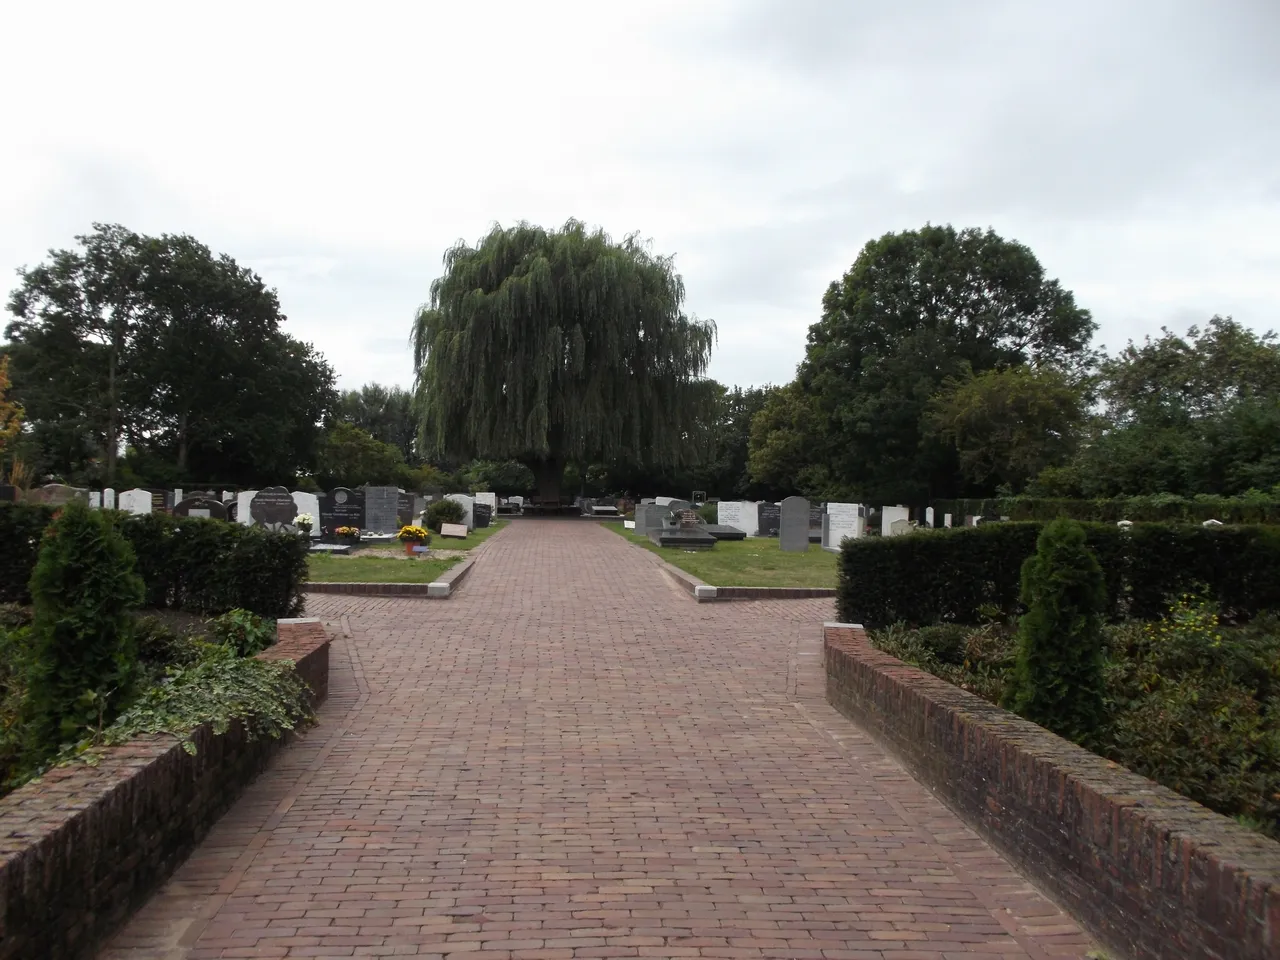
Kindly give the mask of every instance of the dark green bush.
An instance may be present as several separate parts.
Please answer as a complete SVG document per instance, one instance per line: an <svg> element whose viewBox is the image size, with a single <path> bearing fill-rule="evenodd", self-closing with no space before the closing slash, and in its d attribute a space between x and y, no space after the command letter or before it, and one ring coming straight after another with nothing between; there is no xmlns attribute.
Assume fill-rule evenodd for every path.
<svg viewBox="0 0 1280 960"><path fill-rule="evenodd" d="M939 523L944 513L952 513L954 523L961 523L965 516L983 516L991 519L1006 517L1014 521L1047 521L1061 517L1088 522L1114 523L1123 520L1154 523L1171 522L1199 523L1212 518L1228 523L1280 524L1280 499L1199 496L1191 499L1168 494L1122 498L1084 500L1026 497L932 501Z"/></svg>
<svg viewBox="0 0 1280 960"><path fill-rule="evenodd" d="M145 585L145 606L154 609L181 609L208 616L240 608L268 618L292 617L302 609L302 590L307 574L307 542L292 533L277 533L218 520L174 517L159 513L133 516L105 511L100 514L117 524L135 551L136 568ZM55 512L48 507L25 504L0 504L0 602L30 603L28 585L36 560L36 544Z"/></svg>
<svg viewBox="0 0 1280 960"><path fill-rule="evenodd" d="M846 541L840 555L837 606L840 619L876 627L901 621L917 626L938 623L976 624L992 618L1010 619L1024 612L1019 599L1021 565L1033 553L1042 524L1009 522L948 530L925 531L903 536ZM1173 596L1204 585L1232 619L1246 618L1266 609L1280 609L1280 530L1265 526L1205 527L1180 524L1136 524L1126 531L1113 524L1083 524L1087 543L1102 567L1107 597L1106 618L1158 618Z"/></svg>
<svg viewBox="0 0 1280 960"><path fill-rule="evenodd" d="M30 604L31 600L28 584L35 566L42 534L54 516L54 508L43 505L5 502L0 504L0 603Z"/></svg>
<svg viewBox="0 0 1280 960"><path fill-rule="evenodd" d="M718 503L706 503L697 508L697 512L704 523L713 525L718 523Z"/></svg>
<svg viewBox="0 0 1280 960"><path fill-rule="evenodd" d="M462 523L465 517L465 510L461 504L454 500L446 499L441 499L430 504L426 512L426 525L433 533L440 534L442 523Z"/></svg>
<svg viewBox="0 0 1280 960"><path fill-rule="evenodd" d="M1024 562L1021 575L1021 601L1028 609L1019 622L1017 652L1006 705L1022 716L1078 743L1091 743L1104 718L1104 649L1103 620L1106 598L1101 567L1086 545L1084 530L1072 520L1055 520L1044 527L1038 538L1036 552Z"/></svg>
<svg viewBox="0 0 1280 960"><path fill-rule="evenodd" d="M27 726L28 758L33 763L41 762L85 728L112 722L119 704L129 694L136 658L129 612L143 601L143 583L134 571L134 552L109 516L78 503L67 504L43 534L38 560L30 585L34 606L26 704L30 719Z"/></svg>
<svg viewBox="0 0 1280 960"><path fill-rule="evenodd" d="M276 637L276 621L261 618L245 610L236 609L223 614L210 620L208 624L214 638L219 642L227 645L242 657L254 656L274 644Z"/></svg>

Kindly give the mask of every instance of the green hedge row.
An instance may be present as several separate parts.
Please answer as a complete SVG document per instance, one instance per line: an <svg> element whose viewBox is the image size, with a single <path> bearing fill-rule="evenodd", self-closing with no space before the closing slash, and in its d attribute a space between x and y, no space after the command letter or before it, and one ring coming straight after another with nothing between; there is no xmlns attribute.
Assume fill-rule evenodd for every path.
<svg viewBox="0 0 1280 960"><path fill-rule="evenodd" d="M223 521L194 518L176 518L166 514L132 515L113 514L136 553L136 569L146 585L146 607L179 609L210 616L240 608L271 619L294 616L303 608L302 588L307 576L307 541L293 534L272 532ZM0 504L0 602L31 603L28 588L44 528L53 517L54 509L40 504Z"/></svg>
<svg viewBox="0 0 1280 960"><path fill-rule="evenodd" d="M991 616L1007 618L1022 612L1018 601L1022 562L1033 553L1042 524L1009 522L946 530L922 531L899 537L847 540L840 555L837 602L839 619L878 628L900 621L919 626L945 622L976 624ZM1263 609L1280 609L1280 530L1265 526L1203 527L1180 524L1134 524L1127 532L1113 524L1084 524L1087 541L1103 568L1107 589L1107 614L1110 619L1155 619L1163 613L1171 596L1203 585L1229 615L1250 616Z"/></svg>
<svg viewBox="0 0 1280 960"><path fill-rule="evenodd" d="M936 500L931 502L938 524L945 513L952 513L954 525L962 525L965 516L980 516L992 519L1007 517L1012 521L1047 521L1061 517L1087 522L1113 523L1123 520L1138 522L1177 522L1198 523L1211 519L1234 524L1280 524L1280 500L1204 496L1189 498L1167 495L1154 495L1123 498L1086 500L1021 497L981 499Z"/></svg>

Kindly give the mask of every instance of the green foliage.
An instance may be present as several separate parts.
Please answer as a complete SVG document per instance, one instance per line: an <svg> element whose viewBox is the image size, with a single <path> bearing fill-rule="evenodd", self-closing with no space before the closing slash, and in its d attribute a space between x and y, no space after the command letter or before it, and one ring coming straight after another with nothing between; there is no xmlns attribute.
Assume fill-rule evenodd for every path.
<svg viewBox="0 0 1280 960"><path fill-rule="evenodd" d="M461 523L465 517L465 509L456 500L442 499L432 502L428 507L426 513L426 525L433 533L440 534L441 525L445 523Z"/></svg>
<svg viewBox="0 0 1280 960"><path fill-rule="evenodd" d="M404 465L403 456L398 448L375 439L359 427L347 422L338 422L327 432L320 449L318 473L323 485L327 487L340 486L357 487L365 483L385 485L396 479Z"/></svg>
<svg viewBox="0 0 1280 960"><path fill-rule="evenodd" d="M284 335L278 297L255 274L185 235L143 236L116 225L98 225L71 250L50 250L48 262L24 271L8 305L15 318L5 331L11 345L13 390L24 407L45 468L71 478L110 484L117 473L116 454L123 438L130 437L136 467L181 476L228 483L283 482L314 460L322 422L334 400L333 371L310 346Z"/></svg>
<svg viewBox="0 0 1280 960"><path fill-rule="evenodd" d="M479 491L488 491L503 496L527 494L536 488L536 480L530 468L516 460L497 462L483 460L476 460L460 473L468 492Z"/></svg>
<svg viewBox="0 0 1280 960"><path fill-rule="evenodd" d="M375 383L368 383L358 390L348 390L340 396L335 412L337 419L353 425L380 442L396 448L405 462L412 462L415 458L415 439L417 431L411 392L397 386L388 387Z"/></svg>
<svg viewBox="0 0 1280 960"><path fill-rule="evenodd" d="M54 508L38 504L0 502L0 603L30 603L29 581L36 562L42 534L54 515Z"/></svg>
<svg viewBox="0 0 1280 960"><path fill-rule="evenodd" d="M1086 544L1084 530L1072 520L1054 520L1041 530L1035 554L1028 558L1022 568L1021 601L1028 609L1019 622L1017 654L1007 704L1022 716L1078 743L1091 742L1104 719L1104 658L1103 615L1106 599L1102 570Z"/></svg>
<svg viewBox="0 0 1280 960"><path fill-rule="evenodd" d="M913 625L940 623L977 624L994 615L1006 619L1020 615L1020 570L1034 551L1041 524L1010 522L947 530L923 531L904 536L847 540L840 554L837 605L840 620L877 627L901 621ZM1177 524L1135 524L1127 532L1113 524L1085 524L1086 541L1103 569L1107 598L1106 616L1111 620L1160 617L1170 597L1202 583L1233 617L1249 617L1262 610L1280 608L1280 530L1263 526L1209 528Z"/></svg>
<svg viewBox="0 0 1280 960"><path fill-rule="evenodd" d="M1007 486L1019 490L1045 469L1065 461L1074 450L1084 417L1084 396L1080 386L1061 371L1051 368L1036 369L1022 365L949 380L929 403L925 421L927 434L955 447L961 471L970 481L985 487Z"/></svg>
<svg viewBox="0 0 1280 960"><path fill-rule="evenodd" d="M135 656L129 612L143 600L143 583L134 571L134 552L107 515L76 502L67 505L45 531L30 587L34 605L27 704L31 718L28 729L29 759L37 763L82 729L113 720L118 705L130 690Z"/></svg>
<svg viewBox="0 0 1280 960"><path fill-rule="evenodd" d="M716 524L718 521L718 504L714 503L707 503L697 508L697 512L704 522L708 524Z"/></svg>
<svg viewBox="0 0 1280 960"><path fill-rule="evenodd" d="M830 286L823 300L823 317L810 328L806 355L786 403L752 427L752 476L809 493L847 490L862 498L897 503L964 491L956 448L926 435L925 420L930 401L948 379L1024 364L1073 372L1089 362L1088 342L1095 324L1056 280L1049 280L1029 248L988 231L928 226L868 242L847 274Z"/></svg>
<svg viewBox="0 0 1280 960"><path fill-rule="evenodd" d="M669 257L657 256L634 234L615 244L603 231L590 231L572 219L559 230L547 230L525 223L507 229L497 226L474 247L460 243L445 254L445 274L432 284L430 302L419 311L412 330L423 453L427 455L521 460L533 468L543 496L558 496L565 461L587 464L622 460L675 465L697 462L706 447L715 385L702 379L715 336L714 325L683 314L684 286Z"/></svg>
<svg viewBox="0 0 1280 960"><path fill-rule="evenodd" d="M208 623L211 633L218 642L226 645L242 657L254 656L274 644L276 640L276 624L274 620L262 618L244 609L234 609L211 619Z"/></svg>
<svg viewBox="0 0 1280 960"><path fill-rule="evenodd" d="M196 752L190 735L198 727L209 722L214 733L223 734L234 722L242 725L251 740L262 737L277 738L305 723L311 716L306 686L289 661L265 661L250 657L238 657L229 646L209 645L198 663L171 671L164 681L146 690L99 736L87 738L62 754L62 761L87 754L94 747L124 744L140 736L165 733L181 738L188 753Z"/></svg>
<svg viewBox="0 0 1280 960"><path fill-rule="evenodd" d="M1050 497L1024 496L984 499L933 500L936 517L950 512L957 523L965 516L1007 517L1015 521L1047 521L1061 517L1083 521L1114 523L1123 520L1135 522L1173 522L1198 523L1211 519L1233 524L1248 523L1280 524L1280 496L1275 493L1253 493L1236 497L1199 496L1192 498L1166 494L1088 500Z"/></svg>

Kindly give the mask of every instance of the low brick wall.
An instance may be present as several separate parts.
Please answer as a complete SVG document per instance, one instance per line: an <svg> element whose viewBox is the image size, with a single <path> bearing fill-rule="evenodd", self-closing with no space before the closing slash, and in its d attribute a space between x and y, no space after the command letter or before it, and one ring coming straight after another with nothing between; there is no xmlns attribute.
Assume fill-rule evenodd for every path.
<svg viewBox="0 0 1280 960"><path fill-rule="evenodd" d="M1099 941L1129 960L1274 960L1280 956L1280 846L1189 800L956 687L872 648L861 627L829 623L824 630L827 691L830 702L893 752L913 773L1028 876L1079 918Z"/></svg>
<svg viewBox="0 0 1280 960"><path fill-rule="evenodd" d="M0 800L0 960L91 958L104 939L183 861L282 744L276 740L249 741L237 724L220 736L203 727L192 736L198 750L193 757L171 736L150 737L108 750L98 766L75 765L52 770L37 783L27 784ZM318 703L328 693L329 639L319 621L280 621L277 644L260 655L268 659L293 659Z"/></svg>

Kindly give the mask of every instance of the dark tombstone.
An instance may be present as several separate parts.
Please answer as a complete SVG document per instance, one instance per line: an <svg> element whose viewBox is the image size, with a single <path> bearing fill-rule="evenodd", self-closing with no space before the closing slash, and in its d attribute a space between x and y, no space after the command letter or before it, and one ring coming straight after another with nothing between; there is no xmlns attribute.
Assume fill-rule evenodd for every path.
<svg viewBox="0 0 1280 960"><path fill-rule="evenodd" d="M250 516L255 524L274 529L291 524L297 513L296 505L290 492L284 486L275 486L259 490L249 503Z"/></svg>
<svg viewBox="0 0 1280 960"><path fill-rule="evenodd" d="M0 484L0 502L16 502L19 489L11 485Z"/></svg>
<svg viewBox="0 0 1280 960"><path fill-rule="evenodd" d="M343 487L337 487L328 494L319 497L320 527L323 533L331 535L339 527L352 527L363 530L365 526L365 498L362 492Z"/></svg>
<svg viewBox="0 0 1280 960"><path fill-rule="evenodd" d="M807 551L809 546L809 531L810 505L808 500L802 497L792 496L783 500L780 506L780 546L783 551L802 552Z"/></svg>
<svg viewBox="0 0 1280 960"><path fill-rule="evenodd" d="M398 526L401 527L414 524L415 516L415 498L413 494L404 492L398 493L397 510L397 518Z"/></svg>
<svg viewBox="0 0 1280 960"><path fill-rule="evenodd" d="M193 517L224 520L228 520L228 511L226 505L211 495L200 494L188 497L176 504L173 509L173 515L177 517Z"/></svg>
<svg viewBox="0 0 1280 960"><path fill-rule="evenodd" d="M150 491L152 506L152 513L166 513L171 505L170 496L166 491L154 491Z"/></svg>
<svg viewBox="0 0 1280 960"><path fill-rule="evenodd" d="M384 534L396 533L399 529L398 519L399 505L399 491L397 487L377 486L366 486L364 489L366 526L369 532Z"/></svg>
<svg viewBox="0 0 1280 960"><path fill-rule="evenodd" d="M492 507L488 504L477 501L473 506L473 520L475 528L486 528L490 525L492 518Z"/></svg>
<svg viewBox="0 0 1280 960"><path fill-rule="evenodd" d="M779 504L761 502L758 508L758 537L778 537L780 532L781 513Z"/></svg>

